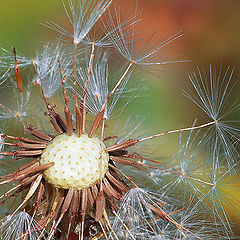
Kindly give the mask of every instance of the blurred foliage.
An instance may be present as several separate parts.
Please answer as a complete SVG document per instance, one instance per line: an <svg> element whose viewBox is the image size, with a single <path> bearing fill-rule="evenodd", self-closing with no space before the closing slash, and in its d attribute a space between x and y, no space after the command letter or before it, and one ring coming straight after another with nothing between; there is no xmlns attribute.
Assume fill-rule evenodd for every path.
<svg viewBox="0 0 240 240"><path fill-rule="evenodd" d="M58 0L53 0L49 1L45 0L39 1L26 0L22 1L15 0L7 1L1 0L1 6L0 25L1 33L0 31L1 46L6 48L13 45L14 46L21 51L24 51L30 54L33 50L37 49L40 42L48 39L46 37L47 33L45 28L39 24L61 15L59 15L62 9L62 2Z"/></svg>

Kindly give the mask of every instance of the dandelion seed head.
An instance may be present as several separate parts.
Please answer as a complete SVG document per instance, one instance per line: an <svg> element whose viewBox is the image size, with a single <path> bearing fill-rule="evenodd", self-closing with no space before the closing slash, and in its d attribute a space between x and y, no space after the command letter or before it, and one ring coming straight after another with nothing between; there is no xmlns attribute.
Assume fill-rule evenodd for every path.
<svg viewBox="0 0 240 240"><path fill-rule="evenodd" d="M41 158L40 162L42 165L47 163L54 162L54 166L51 167L44 172L45 179L54 186L59 188L68 189L71 187L77 190L90 187L98 180L103 178L105 174L108 169L108 162L109 158L108 153L104 152L105 147L103 143L96 137L90 138L86 135L82 135L79 139L76 135L69 136L66 134L62 134L55 138L47 147L43 152Z"/></svg>
<svg viewBox="0 0 240 240"><path fill-rule="evenodd" d="M14 54L4 49L0 50L1 87L7 84L8 90L12 90L10 86L14 85L13 95L16 100L6 104L2 97L0 120L14 118L25 134L20 135L8 133L0 134L0 151L1 163L10 168L20 164L19 168L12 171L4 172L0 178L0 186L12 186L8 189L1 188L0 204L6 204L3 214L13 213L1 221L0 228L0 238L8 239L46 239L79 239L104 237L108 239L231 239L231 223L224 208L223 200L228 195L223 186L225 176L232 171L224 169L224 160L229 163L230 168L237 169L235 161L239 156L237 148L232 146L239 143L239 128L223 120L238 107L228 109L226 105L229 96L231 73L227 71L224 76L214 74L210 68L209 83L205 83L201 72L191 79L196 93L191 99L207 114L211 121L201 125L194 124L190 127L151 134L146 122L150 125L151 116L146 116L146 112L129 117L122 114L128 104L137 97L142 89L141 81L131 81L132 73L138 69L133 66L148 67L157 66L161 69L165 64L185 61L169 54L168 48L183 38L185 34L181 31L165 39L157 39L155 33L148 38L136 31L139 20L137 14L122 21L117 7L114 14L109 13L108 23L100 18L111 4L111 0L67 0L62 3L73 28L70 32L52 21L46 26L71 39L70 49L59 42L46 44L42 51L36 52L31 58ZM159 156L159 137L180 132L179 150L172 160L162 162L163 157ZM111 51L115 49L128 62L113 73ZM99 26L95 24L101 19L105 33L98 34ZM23 76L23 90L18 89L19 75ZM199 139L202 129L212 128ZM36 227L38 223L51 232L46 233L44 229ZM15 80L5 80L15 72ZM182 142L183 136L186 131L190 132ZM34 81L37 96L31 86ZM212 150L205 153L207 144ZM26 85L25 74L29 77Z"/></svg>

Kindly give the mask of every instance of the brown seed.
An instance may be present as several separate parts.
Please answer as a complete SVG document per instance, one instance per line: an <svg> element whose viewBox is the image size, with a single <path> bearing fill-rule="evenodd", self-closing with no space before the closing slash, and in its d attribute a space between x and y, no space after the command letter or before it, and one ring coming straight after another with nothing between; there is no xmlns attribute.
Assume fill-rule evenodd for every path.
<svg viewBox="0 0 240 240"><path fill-rule="evenodd" d="M103 212L105 208L105 197L103 193L103 191L100 191L98 194L97 198L96 199L96 215L95 219L96 221L100 221L101 217L102 219Z"/></svg>
<svg viewBox="0 0 240 240"><path fill-rule="evenodd" d="M129 190L116 179L109 173L111 172L107 172L106 175L109 181L114 185L120 190L123 192L127 192Z"/></svg>

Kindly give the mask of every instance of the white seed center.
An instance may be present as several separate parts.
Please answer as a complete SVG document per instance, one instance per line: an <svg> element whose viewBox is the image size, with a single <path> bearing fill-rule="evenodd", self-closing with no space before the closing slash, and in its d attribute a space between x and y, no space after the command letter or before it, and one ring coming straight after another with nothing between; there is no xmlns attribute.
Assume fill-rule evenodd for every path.
<svg viewBox="0 0 240 240"><path fill-rule="evenodd" d="M95 137L90 138L84 133L79 139L74 133L71 137L64 133L58 136L51 141L43 152L40 160L40 164L44 164L54 162L54 166L44 171L44 176L46 180L54 186L59 188L68 189L71 187L77 190L81 190L83 188L87 188L94 184L98 179L103 178L108 169L109 154L104 151L105 147L103 143L99 139Z"/></svg>

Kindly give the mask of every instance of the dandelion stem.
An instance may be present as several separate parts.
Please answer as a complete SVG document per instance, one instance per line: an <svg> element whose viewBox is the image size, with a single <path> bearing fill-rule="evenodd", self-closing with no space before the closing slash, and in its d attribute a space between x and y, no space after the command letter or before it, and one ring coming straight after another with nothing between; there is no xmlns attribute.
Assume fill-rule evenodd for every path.
<svg viewBox="0 0 240 240"><path fill-rule="evenodd" d="M75 100L76 116L76 124L77 136L80 137L83 131L82 130L82 114L79 108L77 98L77 69L76 71L77 67L77 44L74 44L75 48L74 53L74 84L75 92L74 96Z"/></svg>
<svg viewBox="0 0 240 240"><path fill-rule="evenodd" d="M205 124L203 124L199 126L191 127L180 129L172 130L168 131L153 135L143 138L139 139L139 143L140 142L152 139L153 138L169 134L174 133L176 133L186 131L194 130L206 127L212 125L216 124L217 122L216 120Z"/></svg>
<svg viewBox="0 0 240 240"><path fill-rule="evenodd" d="M173 170L177 172L182 173L181 171L165 163L157 161L158 160L155 160L148 158L143 157L138 154L137 155L135 154L136 155L132 154L127 154L123 156L127 158L131 158L135 159L134 158L136 159L145 160L155 163L159 165L162 165L172 169Z"/></svg>
<svg viewBox="0 0 240 240"><path fill-rule="evenodd" d="M68 100L66 96L66 92L64 87L65 79L63 78L61 69L60 60L58 60L59 67L60 77L62 85L64 98L65 102L65 106L66 104L67 106Z"/></svg>
<svg viewBox="0 0 240 240"><path fill-rule="evenodd" d="M105 120L107 119L103 118L102 125L101 140L101 153L99 161L99 169L100 169L99 173L99 177L102 176L102 155L104 151L103 148L104 131L105 127Z"/></svg>
<svg viewBox="0 0 240 240"><path fill-rule="evenodd" d="M188 176L183 173L176 172L160 168L149 165L144 164L140 164L143 166L156 169L171 173L184 177L188 178L192 180L206 184L212 186L212 187L216 185L215 184L208 182L205 181L198 178L193 178L195 177Z"/></svg>
<svg viewBox="0 0 240 240"><path fill-rule="evenodd" d="M116 90L119 86L130 69L134 62L135 61L131 61L126 69L117 83L111 92L108 96L101 109L98 113L93 124L89 134L89 138L91 138L95 132L96 132L103 119L104 115L105 108L107 103L112 95Z"/></svg>
<svg viewBox="0 0 240 240"><path fill-rule="evenodd" d="M60 60L58 60L60 76L62 85L63 93L65 102L65 106L64 109L66 121L67 131L68 136L72 136L73 132L72 119L70 111L68 105L69 99L66 95L66 93L64 85L65 81L65 77L62 76L61 66L60 64Z"/></svg>
<svg viewBox="0 0 240 240"><path fill-rule="evenodd" d="M88 73L87 75L85 84L83 93L82 102L82 115L83 119L82 124L83 122L82 130L83 128L83 133L85 132L86 120L86 98L87 88L89 84L90 80L90 78L92 71L92 67L94 55L95 45L93 42L91 45L91 52L89 62L88 69Z"/></svg>
<svg viewBox="0 0 240 240"><path fill-rule="evenodd" d="M176 172L169 170L168 170L154 166L141 163L139 163L135 161L127 160L120 158L112 156L111 157L111 158L113 161L128 165L137 166L146 167L163 171L171 173L188 178L192 180L200 182L211 186L215 186L215 184L204 181L198 178L195 178L190 176L186 176L185 174L178 171Z"/></svg>
<svg viewBox="0 0 240 240"><path fill-rule="evenodd" d="M112 95L116 90L122 82L124 78L130 69L134 62L133 60L131 61L130 62L128 66L117 83L111 92L108 96L102 107L100 111L104 110L106 106L107 103Z"/></svg>
<svg viewBox="0 0 240 240"><path fill-rule="evenodd" d="M76 68L77 62L76 64L77 58L77 44L74 44L74 48L75 46L74 51L74 82L75 92L74 96L75 100L75 104L76 108L78 106L77 97L77 79Z"/></svg>

